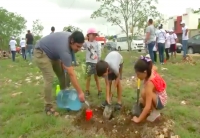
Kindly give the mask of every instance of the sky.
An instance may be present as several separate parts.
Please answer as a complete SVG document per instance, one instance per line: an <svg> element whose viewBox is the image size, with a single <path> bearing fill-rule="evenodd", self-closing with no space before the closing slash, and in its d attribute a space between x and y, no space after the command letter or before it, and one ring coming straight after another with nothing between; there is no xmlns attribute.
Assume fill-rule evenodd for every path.
<svg viewBox="0 0 200 138"><path fill-rule="evenodd" d="M117 26L113 26L104 19L102 18L95 19L91 19L90 16L94 11L98 9L99 3L94 0L0 0L0 5L4 8L11 12L15 12L22 15L27 21L27 30L31 30L32 26L32 22L37 19L40 19L44 27L43 34L44 36L49 34L51 26L55 26L57 32L62 30L64 26L72 25L78 27L82 29L84 34L87 32L87 29L93 27L104 34L113 35L120 33L121 29ZM167 16L172 16L181 15L185 13L187 8L191 8L196 9L200 8L198 0L158 0L158 4L157 7L158 11Z"/></svg>

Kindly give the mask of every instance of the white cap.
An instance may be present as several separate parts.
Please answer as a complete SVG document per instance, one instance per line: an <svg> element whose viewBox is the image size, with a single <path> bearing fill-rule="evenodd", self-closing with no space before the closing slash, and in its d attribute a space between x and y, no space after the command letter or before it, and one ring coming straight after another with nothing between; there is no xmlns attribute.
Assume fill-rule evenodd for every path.
<svg viewBox="0 0 200 138"><path fill-rule="evenodd" d="M174 30L172 29L170 30L168 31L170 32L174 32Z"/></svg>
<svg viewBox="0 0 200 138"><path fill-rule="evenodd" d="M184 19L180 24L183 25L181 24L185 24L185 23Z"/></svg>

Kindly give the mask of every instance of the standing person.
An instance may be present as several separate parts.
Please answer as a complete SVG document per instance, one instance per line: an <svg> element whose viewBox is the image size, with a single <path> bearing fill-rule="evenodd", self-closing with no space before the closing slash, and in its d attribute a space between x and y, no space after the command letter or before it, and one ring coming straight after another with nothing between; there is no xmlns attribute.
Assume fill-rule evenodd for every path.
<svg viewBox="0 0 200 138"><path fill-rule="evenodd" d="M22 54L23 59L27 60L26 59L26 54L25 50L26 46L26 42L24 38L22 38L20 42L20 43Z"/></svg>
<svg viewBox="0 0 200 138"><path fill-rule="evenodd" d="M55 27L53 25L51 28L51 33L49 34L53 34L55 31Z"/></svg>
<svg viewBox="0 0 200 138"><path fill-rule="evenodd" d="M65 90L67 86L66 81L64 70L66 70L70 78L72 84L76 90L78 94L80 101L83 102L85 101L84 94L78 82L76 75L72 66L72 51L76 53L76 52L80 51L82 46L84 42L84 36L82 32L76 31L72 33L68 32L57 32L50 35L48 35L39 40L39 41L36 45L34 51L34 60L36 64L41 71L43 75L44 81L44 90L45 108L45 112L49 115L53 115L57 116L58 112L55 111L53 107L52 100L52 88L54 77L54 72L58 78L60 84L61 90Z"/></svg>
<svg viewBox="0 0 200 138"><path fill-rule="evenodd" d="M116 104L115 107L118 110L120 110L122 106L121 100L122 98L122 88L121 84L120 79L122 75L123 63L123 58L120 54L120 53L116 51L112 51L106 56L105 60L101 60L97 63L96 68L97 74L99 77L103 77L105 78L106 94L106 100L102 103L102 107L104 107L110 104L111 104L112 93L111 92L112 83L114 82L114 87L117 88L117 95L118 99Z"/></svg>
<svg viewBox="0 0 200 138"><path fill-rule="evenodd" d="M102 96L101 95L101 91L102 93L100 86L99 80L96 72L96 65L99 60L101 57L101 46L97 43L99 42L95 41L95 38L98 34L96 30L97 29L91 28L87 31L88 42L86 42L84 43L84 47L86 50L86 75L87 77L86 82L86 86L85 95L88 96L90 95L90 88L89 90L90 85L91 75L94 75L94 77L96 84L98 92L98 97Z"/></svg>
<svg viewBox="0 0 200 138"><path fill-rule="evenodd" d="M156 43L153 49L154 57L154 63L157 63L157 48Z"/></svg>
<svg viewBox="0 0 200 138"><path fill-rule="evenodd" d="M159 59L161 64L164 64L164 54L165 48L166 34L165 30L161 29L163 28L163 26L161 23L159 26L159 29L156 34L156 44L158 49L159 55Z"/></svg>
<svg viewBox="0 0 200 138"><path fill-rule="evenodd" d="M11 37L11 39L9 43L11 53L12 57L12 61L15 62L16 52L16 47L17 43L14 37Z"/></svg>
<svg viewBox="0 0 200 138"><path fill-rule="evenodd" d="M178 41L177 36L174 32L174 30L170 30L170 48L171 58L174 58L172 57L176 58L176 42Z"/></svg>
<svg viewBox="0 0 200 138"><path fill-rule="evenodd" d="M186 26L184 21L181 22L182 30L182 39L183 53L183 58L185 61L186 57L188 46L187 47L188 41L188 30L187 26Z"/></svg>
<svg viewBox="0 0 200 138"><path fill-rule="evenodd" d="M169 54L170 42L170 36L169 31L166 31L166 41L165 48L166 60L169 60L169 56L170 58Z"/></svg>
<svg viewBox="0 0 200 138"><path fill-rule="evenodd" d="M151 19L149 19L148 22L148 27L146 29L146 34L145 43L146 43L148 47L148 51L152 60L152 63L154 61L153 48L155 44L155 28L153 24L153 20Z"/></svg>
<svg viewBox="0 0 200 138"><path fill-rule="evenodd" d="M29 57L29 61L32 62L32 58L33 48L33 43L34 39L32 34L31 34L30 30L28 30L26 36L26 57Z"/></svg>

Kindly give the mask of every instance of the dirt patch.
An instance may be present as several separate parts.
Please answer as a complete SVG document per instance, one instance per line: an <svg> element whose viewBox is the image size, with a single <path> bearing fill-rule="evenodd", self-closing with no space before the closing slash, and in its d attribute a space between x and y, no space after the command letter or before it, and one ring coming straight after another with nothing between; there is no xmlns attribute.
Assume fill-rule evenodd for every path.
<svg viewBox="0 0 200 138"><path fill-rule="evenodd" d="M82 110L79 115L77 115L73 122L74 125L79 127L79 128L87 133L91 133L91 129L93 131L91 135L105 135L110 138L154 138L158 137L159 138L161 134L162 135L169 138L173 135L172 132L173 122L162 115L160 118L153 123L145 122L138 124L133 123L131 120L132 117L127 109L123 108L121 109L123 110L114 113L113 118L109 120L103 119L103 109L100 107L94 107L92 108L93 112L93 117L90 121L86 121L85 116L85 110Z"/></svg>

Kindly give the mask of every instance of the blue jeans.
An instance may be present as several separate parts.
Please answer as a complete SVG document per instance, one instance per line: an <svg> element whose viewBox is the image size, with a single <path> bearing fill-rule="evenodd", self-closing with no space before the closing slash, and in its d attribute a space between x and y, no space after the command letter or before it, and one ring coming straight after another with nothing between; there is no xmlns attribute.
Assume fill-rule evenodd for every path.
<svg viewBox="0 0 200 138"><path fill-rule="evenodd" d="M31 44L27 44L26 53L26 58L29 58L29 61L32 61L32 57L33 49L33 45Z"/></svg>
<svg viewBox="0 0 200 138"><path fill-rule="evenodd" d="M25 49L27 48L23 47L22 48L21 50L23 59L26 59L26 54Z"/></svg>
<svg viewBox="0 0 200 138"><path fill-rule="evenodd" d="M155 41L151 41L153 42L148 43L148 50L150 57L152 61L153 64L154 62L154 56L153 49L155 45Z"/></svg>
<svg viewBox="0 0 200 138"><path fill-rule="evenodd" d="M189 40L182 40L182 44L183 52L183 57L186 57L188 46L187 47L188 41Z"/></svg>
<svg viewBox="0 0 200 138"><path fill-rule="evenodd" d="M17 51L11 51L12 57L12 61L15 62L16 52Z"/></svg>
<svg viewBox="0 0 200 138"><path fill-rule="evenodd" d="M165 47L165 43L158 43L158 47L159 57L160 63L164 63L164 55Z"/></svg>

